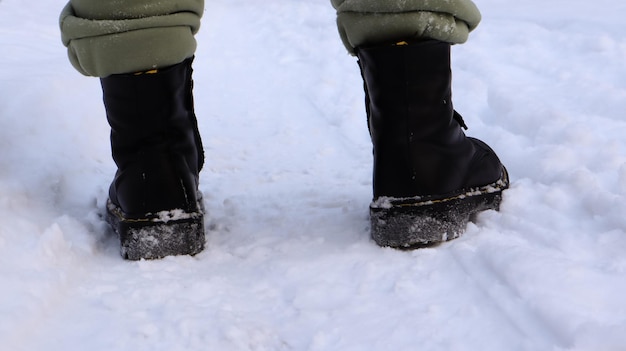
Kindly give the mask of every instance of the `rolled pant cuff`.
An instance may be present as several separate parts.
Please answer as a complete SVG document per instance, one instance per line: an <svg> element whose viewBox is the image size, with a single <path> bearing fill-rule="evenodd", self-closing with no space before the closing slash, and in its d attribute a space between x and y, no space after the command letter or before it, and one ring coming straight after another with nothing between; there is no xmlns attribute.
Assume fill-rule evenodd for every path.
<svg viewBox="0 0 626 351"><path fill-rule="evenodd" d="M338 14L337 21L340 36L347 50L353 55L356 47L374 45L393 41L417 39L434 39L454 44L464 43L468 38L470 29L467 23L449 14L424 11L415 11L413 12L379 14L381 13L366 13L346 12Z"/></svg>
<svg viewBox="0 0 626 351"><path fill-rule="evenodd" d="M170 66L181 62L185 59L194 55L196 48L196 42L194 36L200 25L200 18L197 14L190 12L182 12L168 15L122 20L95 20L80 18L76 16L69 3L61 13L60 24L63 43L68 49L68 55L73 66L81 73L88 76L104 77L114 74L128 73Z"/></svg>

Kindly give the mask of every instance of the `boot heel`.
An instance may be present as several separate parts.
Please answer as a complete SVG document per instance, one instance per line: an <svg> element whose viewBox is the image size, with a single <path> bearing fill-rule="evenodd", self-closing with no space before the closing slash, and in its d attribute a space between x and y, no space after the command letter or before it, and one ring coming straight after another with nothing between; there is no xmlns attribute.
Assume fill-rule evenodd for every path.
<svg viewBox="0 0 626 351"><path fill-rule="evenodd" d="M204 222L204 213L202 209L196 212L189 213L181 210L163 211L158 214L150 214L140 217L131 217L124 215L120 209L110 202L107 205L107 212L106 219L120 239L122 257L129 260L156 259L178 255L194 255L202 251L205 245Z"/></svg>
<svg viewBox="0 0 626 351"><path fill-rule="evenodd" d="M400 198L380 197L370 205L371 237L380 246L407 249L432 246L459 237L464 232L467 225L474 215L482 211L493 209L498 211L502 196L502 191L509 187L508 172L503 167L502 176L498 181L482 187L469 189L447 196L430 196L406 198Z"/></svg>

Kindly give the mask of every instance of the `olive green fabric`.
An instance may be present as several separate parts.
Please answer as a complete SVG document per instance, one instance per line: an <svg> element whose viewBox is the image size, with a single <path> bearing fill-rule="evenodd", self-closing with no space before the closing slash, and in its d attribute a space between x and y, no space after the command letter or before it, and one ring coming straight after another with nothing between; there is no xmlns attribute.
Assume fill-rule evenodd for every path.
<svg viewBox="0 0 626 351"><path fill-rule="evenodd" d="M174 65L194 55L196 47L194 35L199 30L201 17L204 11L204 0L71 0L61 12L60 23L63 44L67 47L70 60L74 67L84 75L100 77L104 77L114 74L130 73Z"/></svg>
<svg viewBox="0 0 626 351"><path fill-rule="evenodd" d="M356 47L364 45L374 45L391 41L429 38L456 44L465 42L470 32L479 24L481 17L479 10L471 0L336 0L330 0L337 11L337 24L341 38L348 51L353 54Z"/></svg>

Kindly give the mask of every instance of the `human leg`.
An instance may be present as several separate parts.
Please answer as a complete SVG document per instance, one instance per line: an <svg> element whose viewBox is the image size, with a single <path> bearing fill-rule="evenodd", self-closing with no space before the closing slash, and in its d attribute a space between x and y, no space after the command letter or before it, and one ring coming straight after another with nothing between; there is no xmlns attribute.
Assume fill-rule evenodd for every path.
<svg viewBox="0 0 626 351"><path fill-rule="evenodd" d="M371 228L372 237L380 246L411 247L431 244L455 238L462 233L471 216L486 209L497 209L501 200L501 193L509 184L507 172L493 150L480 140L466 137L462 129L466 125L451 105L450 43L465 41L470 30L478 24L481 16L471 1L408 1L404 3L369 0L336 0L332 3L337 8L339 31L348 51L357 56L365 87L367 116L374 149L373 200L370 206Z"/></svg>
<svg viewBox="0 0 626 351"><path fill-rule="evenodd" d="M74 0L62 12L61 28L71 61L82 74L100 77L107 119L111 127L111 142L113 158L118 168L110 188L106 208L108 221L120 238L122 256L131 260L160 258L169 255L196 254L202 250L205 243L202 199L198 186L199 173L203 165L203 150L193 106L191 63L195 49L193 34L197 31L203 1L160 2L156 1L128 1L128 9L118 2L97 0Z"/></svg>

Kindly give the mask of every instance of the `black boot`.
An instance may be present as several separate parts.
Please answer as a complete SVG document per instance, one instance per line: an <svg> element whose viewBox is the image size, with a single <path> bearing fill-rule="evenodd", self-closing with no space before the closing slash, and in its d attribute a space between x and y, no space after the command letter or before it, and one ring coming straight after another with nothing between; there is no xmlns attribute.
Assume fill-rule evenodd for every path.
<svg viewBox="0 0 626 351"><path fill-rule="evenodd" d="M374 173L373 177L374 199L370 207L372 237L380 246L403 247L417 247L457 238L464 230L472 215L487 209L498 209L502 191L509 186L508 173L492 149L480 140L466 137L461 128L466 127L460 115L453 110L451 96L450 44L438 41L431 40L420 42L358 48L357 54L365 85L368 119L374 150Z"/></svg>
<svg viewBox="0 0 626 351"><path fill-rule="evenodd" d="M194 255L203 249L205 241L203 220L204 216L201 194L198 190L198 175L203 165L204 157L193 106L191 58L179 64L153 73L114 75L101 79L107 118L112 129L111 136L112 154L118 170L110 187L107 205L107 220L120 237L122 257L132 260L160 258L171 255Z"/></svg>

